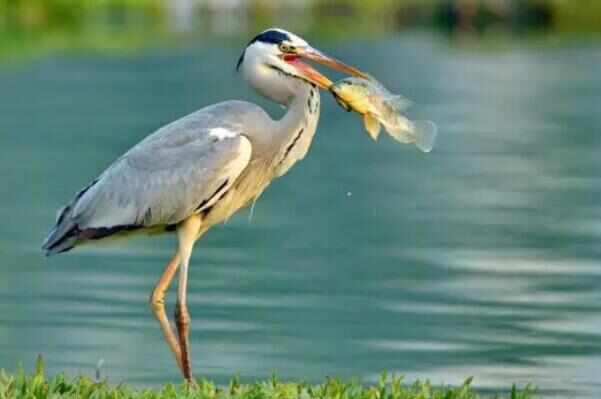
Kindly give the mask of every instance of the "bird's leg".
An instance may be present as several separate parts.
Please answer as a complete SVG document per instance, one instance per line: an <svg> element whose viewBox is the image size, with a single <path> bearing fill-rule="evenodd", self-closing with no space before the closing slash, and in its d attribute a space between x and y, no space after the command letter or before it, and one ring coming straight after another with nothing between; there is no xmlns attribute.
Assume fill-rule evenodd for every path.
<svg viewBox="0 0 601 399"><path fill-rule="evenodd" d="M189 350L189 326L191 321L187 306L187 286L189 262L193 246L199 235L201 223L201 218L197 215L193 215L181 223L178 227L179 251L182 259L181 266L179 273L178 292L175 313L176 325L178 332L180 351L181 349L181 358L182 372L185 379L192 385L197 385L192 377L190 353Z"/></svg>
<svg viewBox="0 0 601 399"><path fill-rule="evenodd" d="M167 317L165 310L165 302L164 304L165 293L169 286L177 270L180 263L180 256L177 251L166 267L162 275L152 291L150 298L150 305L153 312L160 325L161 329L168 344L173 354L180 369L183 372L180 346Z"/></svg>

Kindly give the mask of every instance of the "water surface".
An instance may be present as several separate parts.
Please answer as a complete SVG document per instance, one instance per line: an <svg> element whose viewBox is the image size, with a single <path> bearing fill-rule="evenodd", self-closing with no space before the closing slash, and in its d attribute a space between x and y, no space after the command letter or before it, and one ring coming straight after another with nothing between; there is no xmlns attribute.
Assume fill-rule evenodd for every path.
<svg viewBox="0 0 601 399"><path fill-rule="evenodd" d="M435 151L427 155L382 136L375 144L363 132L359 116L345 113L329 98L324 98L320 128L308 157L261 196L250 222L247 210L209 233L196 247L189 278L194 373L223 382L238 372L244 381L267 377L275 370L280 377L318 381L332 375L373 380L384 370L456 385L472 374L478 387L497 389L532 382L549 396L595 398L601 396L601 236L600 79L601 46L573 44L554 48L518 46L491 52L476 52L452 46L432 35L407 33L368 43L325 43L321 48L370 72L417 103L410 115L437 121L441 133ZM207 104L236 97L260 101L233 72L242 42L156 49L130 56L56 55L0 68L0 136L2 183L0 209L0 367L11 369L21 360L30 368L36 354L43 353L50 371L91 374L99 359L104 359L103 372L112 380L152 386L180 378L147 303L148 295L175 246L174 236L157 237L97 248L86 248L45 260L38 247L53 222L56 210L125 150L159 126ZM267 105L274 116L282 111ZM360 50L369 45L369 57ZM174 304L174 290L167 300Z"/></svg>

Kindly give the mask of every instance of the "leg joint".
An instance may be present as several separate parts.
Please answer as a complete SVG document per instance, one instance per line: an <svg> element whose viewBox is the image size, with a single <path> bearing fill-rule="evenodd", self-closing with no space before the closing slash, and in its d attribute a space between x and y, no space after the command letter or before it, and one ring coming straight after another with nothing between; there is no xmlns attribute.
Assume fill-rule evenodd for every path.
<svg viewBox="0 0 601 399"><path fill-rule="evenodd" d="M165 303L165 297L164 292L160 291L155 288L152 292L150 296L149 301L150 306L153 311L160 311L164 309Z"/></svg>
<svg viewBox="0 0 601 399"><path fill-rule="evenodd" d="M182 305L182 304L178 302L175 307L175 318L178 324L181 325L189 325L191 321L191 318L186 305Z"/></svg>

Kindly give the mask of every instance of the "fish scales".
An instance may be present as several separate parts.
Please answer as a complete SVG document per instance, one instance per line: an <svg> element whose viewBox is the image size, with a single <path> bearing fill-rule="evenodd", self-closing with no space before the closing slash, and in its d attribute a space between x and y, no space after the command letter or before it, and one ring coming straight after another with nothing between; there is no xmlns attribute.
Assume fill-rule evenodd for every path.
<svg viewBox="0 0 601 399"><path fill-rule="evenodd" d="M363 115L364 125L367 132L375 141L381 130L381 124L390 136L399 142L415 144L420 151L427 152L432 150L437 133L436 125L430 121L411 121L402 114L412 103L403 96L391 93L379 82L373 78L367 79L352 77L339 80L332 85L330 89L336 100L344 109L356 112Z"/></svg>

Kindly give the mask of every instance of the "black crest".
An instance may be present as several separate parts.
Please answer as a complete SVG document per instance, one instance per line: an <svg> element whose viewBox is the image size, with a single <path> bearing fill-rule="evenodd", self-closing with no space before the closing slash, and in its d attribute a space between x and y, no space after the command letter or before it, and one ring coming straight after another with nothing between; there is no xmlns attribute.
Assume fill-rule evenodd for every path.
<svg viewBox="0 0 601 399"><path fill-rule="evenodd" d="M271 29L263 32L254 37L247 45L246 48L256 42L260 42L274 44L278 44L285 40L290 41L289 35L283 32L278 30ZM236 66L236 70L240 70L239 69L244 59L246 47L240 56Z"/></svg>

